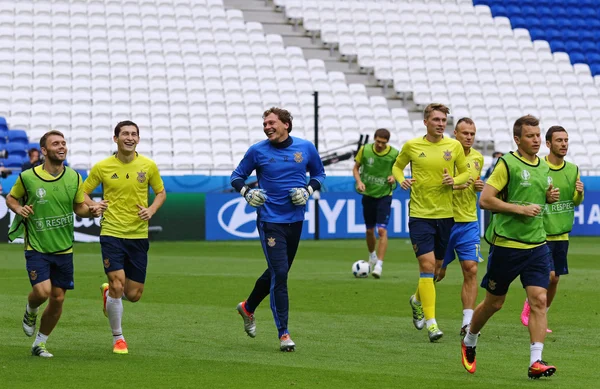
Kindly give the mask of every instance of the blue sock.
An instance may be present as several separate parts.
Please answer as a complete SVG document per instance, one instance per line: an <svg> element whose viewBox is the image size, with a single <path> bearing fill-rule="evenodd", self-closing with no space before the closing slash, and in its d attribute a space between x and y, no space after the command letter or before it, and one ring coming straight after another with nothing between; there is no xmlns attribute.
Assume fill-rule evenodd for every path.
<svg viewBox="0 0 600 389"><path fill-rule="evenodd" d="M280 339L283 335L288 334L289 334L289 331L286 329L280 329L278 330L279 336Z"/></svg>

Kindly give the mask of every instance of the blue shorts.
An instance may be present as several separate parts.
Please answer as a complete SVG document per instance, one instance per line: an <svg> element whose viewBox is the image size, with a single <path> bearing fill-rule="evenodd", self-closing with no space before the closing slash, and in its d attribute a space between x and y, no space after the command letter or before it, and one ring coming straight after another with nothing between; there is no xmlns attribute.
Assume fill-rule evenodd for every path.
<svg viewBox="0 0 600 389"><path fill-rule="evenodd" d="M376 226L378 227L387 228L391 211L392 196L385 196L380 198L376 198L364 195L362 197L363 216L365 223L367 229L371 229Z"/></svg>
<svg viewBox="0 0 600 389"><path fill-rule="evenodd" d="M480 285L493 295L502 296L507 293L509 286L516 277L520 276L521 282L524 288L528 286L538 286L547 289L549 285L549 281L551 265L550 251L545 243L532 249L517 249L491 245L488 259L487 272Z"/></svg>
<svg viewBox="0 0 600 389"><path fill-rule="evenodd" d="M74 277L73 254L46 254L38 252L34 250L25 250L26 267L31 285L33 286L39 283L50 279L52 286L59 287L65 289L74 289Z"/></svg>
<svg viewBox="0 0 600 389"><path fill-rule="evenodd" d="M149 243L148 239L127 239L101 235L100 238L101 249L105 273L120 270L124 270L127 278L140 283L145 282L148 257L147 253L149 248Z"/></svg>
<svg viewBox="0 0 600 389"><path fill-rule="evenodd" d="M409 217L409 234L413 247L414 252L417 257L430 252L434 252L435 258L440 261L444 258L448 244L452 227L454 223L454 218L434 219L429 219Z"/></svg>
<svg viewBox="0 0 600 389"><path fill-rule="evenodd" d="M549 247L552 257L551 266L551 270L554 271L556 276L565 275L569 273L568 269L567 252L568 254L569 241L567 240L565 241L547 241L548 249Z"/></svg>
<svg viewBox="0 0 600 389"><path fill-rule="evenodd" d="M475 221L473 222L456 222L452 228L447 249L445 255L442 267L444 268L455 259L455 251L460 261L469 260L479 262L483 261L480 250L480 235L479 222Z"/></svg>

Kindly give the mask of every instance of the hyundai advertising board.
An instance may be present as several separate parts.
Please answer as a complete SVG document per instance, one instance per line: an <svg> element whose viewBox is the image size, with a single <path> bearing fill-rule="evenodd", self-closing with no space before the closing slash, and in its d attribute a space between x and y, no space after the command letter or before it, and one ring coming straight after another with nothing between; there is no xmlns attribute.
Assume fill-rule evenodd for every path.
<svg viewBox="0 0 600 389"><path fill-rule="evenodd" d="M219 194L206 194L206 240L233 240L258 239L256 224L256 210L248 205L244 199L238 194ZM364 220L362 215L361 196L355 193L323 193L319 201L320 215L319 219L321 239L331 239L364 238L365 229ZM572 236L600 236L600 192L586 193L585 202L575 209L575 219ZM390 237L401 238L408 238L408 193L403 191L396 191L393 196L392 207L388 232ZM302 238L307 239L314 239L315 225L314 198L307 203L306 219L304 225ZM483 212L480 212L480 220L483 225Z"/></svg>

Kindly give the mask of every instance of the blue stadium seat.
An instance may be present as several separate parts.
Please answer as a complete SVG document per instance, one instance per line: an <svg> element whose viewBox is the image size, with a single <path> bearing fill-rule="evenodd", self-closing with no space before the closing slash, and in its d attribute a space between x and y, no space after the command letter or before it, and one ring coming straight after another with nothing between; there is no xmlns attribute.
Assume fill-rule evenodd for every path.
<svg viewBox="0 0 600 389"><path fill-rule="evenodd" d="M530 30L530 34L531 38L533 41L538 40L545 40L546 38L544 30L543 30L539 28L535 28Z"/></svg>
<svg viewBox="0 0 600 389"><path fill-rule="evenodd" d="M565 41L565 50L569 53L574 52L578 52L582 51L582 49L579 42L577 41L571 40L567 40L569 41Z"/></svg>
<svg viewBox="0 0 600 389"><path fill-rule="evenodd" d="M4 166L8 168L21 168L22 164L25 162L25 158L15 155L9 155L4 161Z"/></svg>
<svg viewBox="0 0 600 389"><path fill-rule="evenodd" d="M509 16L505 7L500 5L491 5L490 8L491 11L493 16L495 17L502 16Z"/></svg>
<svg viewBox="0 0 600 389"><path fill-rule="evenodd" d="M590 41L592 44L596 37L596 35L593 31L587 30L581 30L578 32L579 38L579 40L583 43L589 43Z"/></svg>
<svg viewBox="0 0 600 389"><path fill-rule="evenodd" d="M552 29L547 29L545 32L545 36L548 41L562 40L562 33L560 30Z"/></svg>
<svg viewBox="0 0 600 389"><path fill-rule="evenodd" d="M4 148L8 153L9 157L12 156L18 156L22 158L26 157L27 153L25 149L26 145L25 145L21 143L17 142L15 143L7 143L4 147Z"/></svg>
<svg viewBox="0 0 600 389"><path fill-rule="evenodd" d="M6 143L8 139L8 130L0 128L0 139L4 140L4 143Z"/></svg>
<svg viewBox="0 0 600 389"><path fill-rule="evenodd" d="M550 46L552 52L557 52L557 51L561 52L565 52L565 46L563 42L558 40L554 40L549 42Z"/></svg>
<svg viewBox="0 0 600 389"><path fill-rule="evenodd" d="M524 18L520 17L511 17L510 19L511 25L513 29L518 28L529 28L531 27ZM530 32L531 34L533 33L531 32Z"/></svg>
<svg viewBox="0 0 600 389"><path fill-rule="evenodd" d="M587 53L586 56L588 63L592 64L593 63L600 63L600 53Z"/></svg>
<svg viewBox="0 0 600 389"><path fill-rule="evenodd" d="M595 63L597 64L591 64L590 66L591 72L593 76L598 75L600 74L600 63Z"/></svg>
<svg viewBox="0 0 600 389"><path fill-rule="evenodd" d="M8 127L7 122L5 118L5 117L0 116L0 131L8 131Z"/></svg>
<svg viewBox="0 0 600 389"><path fill-rule="evenodd" d="M518 5L514 4L511 4L506 6L506 10L509 15L514 16L518 16L523 14L520 7Z"/></svg>
<svg viewBox="0 0 600 389"><path fill-rule="evenodd" d="M586 63L586 59L584 54L580 52L569 52L569 56L571 60L571 64L582 63Z"/></svg>
<svg viewBox="0 0 600 389"><path fill-rule="evenodd" d="M9 143L20 143L23 145L27 145L29 142L27 135L27 134L24 130L20 130L14 129L16 130L12 130L8 131L8 137Z"/></svg>
<svg viewBox="0 0 600 389"><path fill-rule="evenodd" d="M581 50L585 53L600 53L600 47L594 42L589 40L583 39L582 40L580 36L581 45L580 43Z"/></svg>
<svg viewBox="0 0 600 389"><path fill-rule="evenodd" d="M27 149L28 150L34 148L41 152L39 142L32 142L28 144Z"/></svg>

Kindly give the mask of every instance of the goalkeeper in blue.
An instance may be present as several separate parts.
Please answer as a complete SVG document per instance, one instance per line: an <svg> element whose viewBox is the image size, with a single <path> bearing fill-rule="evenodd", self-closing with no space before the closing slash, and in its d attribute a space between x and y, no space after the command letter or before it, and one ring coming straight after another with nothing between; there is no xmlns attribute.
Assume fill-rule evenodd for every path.
<svg viewBox="0 0 600 389"><path fill-rule="evenodd" d="M270 296L270 305L278 332L281 351L293 351L295 347L288 330L288 316L289 306L287 286L288 273L295 257L299 245L308 198L316 191L319 190L325 178L324 168L319 155L314 145L306 140L290 136L293 117L287 110L273 107L263 113L263 128L267 139L251 146L231 176L231 185L245 198L249 205L257 208L257 226L263 251L267 261L267 270L258 278L252 291L246 300L238 304L237 310L243 319L245 332L251 337L256 337L254 312L265 297ZM244 183L255 169L257 174L258 188L250 188ZM310 182L306 184L306 171L310 172Z"/></svg>

